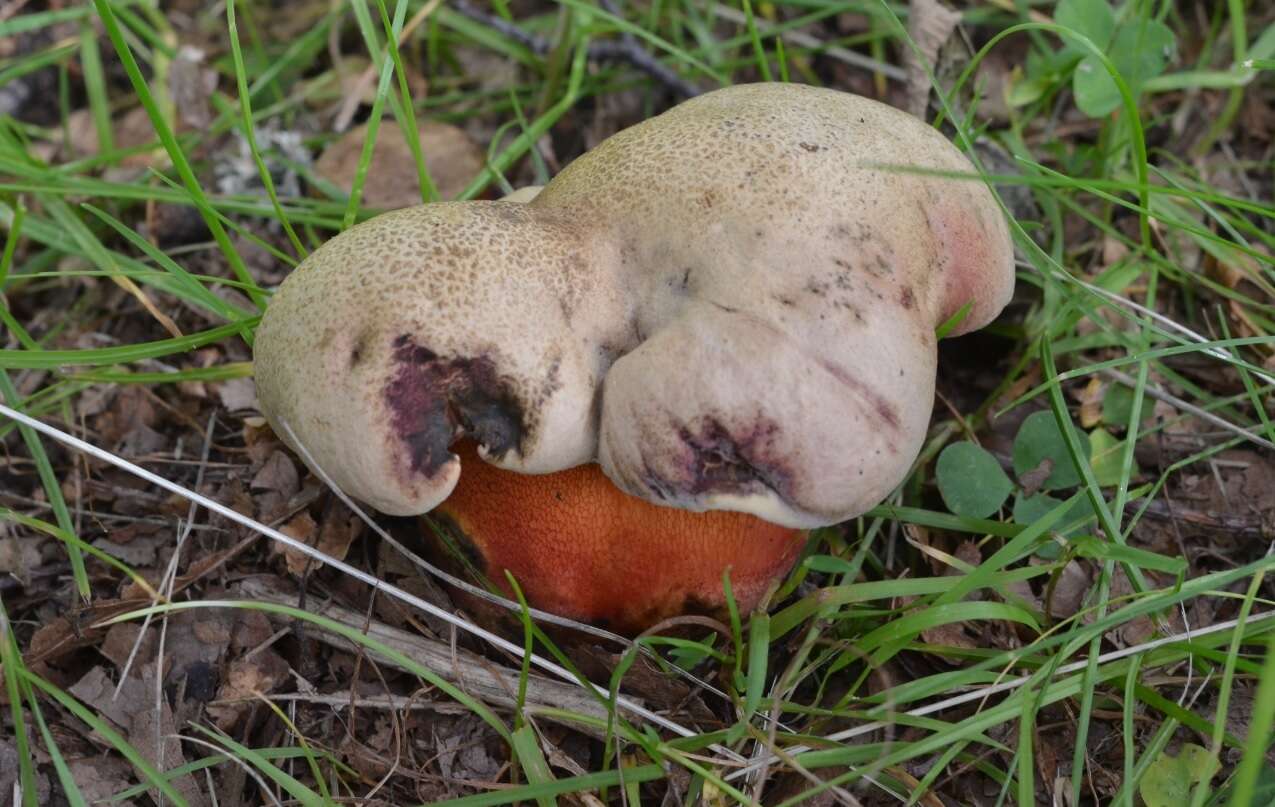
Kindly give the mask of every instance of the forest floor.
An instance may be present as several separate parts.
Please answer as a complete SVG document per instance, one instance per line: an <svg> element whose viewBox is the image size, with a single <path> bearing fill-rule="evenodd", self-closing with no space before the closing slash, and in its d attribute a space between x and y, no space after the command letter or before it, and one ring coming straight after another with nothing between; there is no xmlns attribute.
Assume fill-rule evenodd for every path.
<svg viewBox="0 0 1275 807"><path fill-rule="evenodd" d="M584 804L1275 805L1275 238L1275 4L962 1L955 13L935 2L742 1L257 2L12 0L0 9L0 401L46 427L0 417L0 800L34 805L544 803ZM1007 311L987 330L940 343L938 393L927 442L907 481L884 503L857 520L816 532L766 614L639 643L525 630L537 664L524 662L524 631L475 634L475 617L329 491L272 432L258 409L250 343L262 307L301 258L354 221L424 200L490 198L547 180L605 138L702 91L762 79L818 84L875 98L931 120L974 158L1010 214L1019 286ZM378 518L377 524L419 550L419 522ZM323 565L278 540L279 532L348 566ZM394 586L377 592L358 571Z"/></svg>

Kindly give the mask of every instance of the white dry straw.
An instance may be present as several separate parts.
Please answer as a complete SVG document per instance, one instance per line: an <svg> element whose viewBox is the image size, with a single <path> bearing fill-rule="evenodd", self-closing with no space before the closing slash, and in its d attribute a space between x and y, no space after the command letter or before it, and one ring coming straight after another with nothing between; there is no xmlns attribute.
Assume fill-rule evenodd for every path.
<svg viewBox="0 0 1275 807"><path fill-rule="evenodd" d="M1018 688L1032 680L1034 676L1022 676L1001 683L979 688L902 713L908 717L921 717ZM1098 664L1105 664L1129 656L1147 652L1162 646L1191 639L1234 628L1240 624L1240 620L1235 619L1201 628L1191 628L1184 632L1104 654L1098 657ZM841 742L888 727L893 723L886 721L876 721L825 736L821 739L831 742ZM777 759L776 755L769 755L752 761L724 777L728 781L747 775L753 770ZM1053 673L1054 677L1082 671L1089 665L1088 659L1061 666ZM1250 626L1275 617L1275 609L1251 616L1243 624ZM793 756L813 749L805 745L786 750L786 755Z"/></svg>
<svg viewBox="0 0 1275 807"><path fill-rule="evenodd" d="M1154 384L1147 383L1143 386L1146 394L1151 397L1164 402L1199 419L1215 425L1224 430L1245 438L1255 444L1275 451L1275 443L1250 430L1232 423L1223 418L1167 392ZM1137 381L1127 374L1110 368L1102 370L1103 374L1130 388L1136 387Z"/></svg>
<svg viewBox="0 0 1275 807"><path fill-rule="evenodd" d="M353 501L317 461L295 433L286 419L280 418L278 425L283 431L283 436L331 492L372 531L411 563L453 586L494 605L516 613L522 613L522 606L517 602L479 587L455 576L421 558L392 536ZM648 647L601 628L528 606L527 611L534 620L574 630L622 645L627 649L634 648L644 656L658 661L659 657ZM721 690L684 669L676 668L679 675L698 687L726 701L731 699ZM778 726L791 732L781 721ZM768 723L771 717L765 714L764 718Z"/></svg>
<svg viewBox="0 0 1275 807"><path fill-rule="evenodd" d="M324 564L328 565L370 586L375 590L420 609L521 659L527 656L524 648L478 626L470 623L437 606L383 581L349 564L331 557L308 545L236 511L218 502L157 475L137 465L41 421L30 417L0 403L0 415L27 426L56 441L97 458L220 515ZM616 696L615 703L618 708L683 737L697 736L694 732L622 696ZM579 679L564 668L532 652L529 659L532 664L568 682L580 683ZM738 763L744 762L744 758L732 750L716 744L710 747L713 751ZM609 690L589 681L588 686L604 699L610 700Z"/></svg>
<svg viewBox="0 0 1275 807"><path fill-rule="evenodd" d="M1171 318L1135 301L1074 276L1059 267L1050 266L1053 274L1063 281L1073 283L1083 289L1110 302L1140 314L1161 325L1168 330L1173 331L1200 345L1203 353L1230 365L1238 366L1236 358L1220 347L1211 344L1208 338ZM1260 379L1269 386L1275 386L1275 375L1250 367L1248 373ZM1017 260L1015 266L1039 272L1035 265L1029 262Z"/></svg>

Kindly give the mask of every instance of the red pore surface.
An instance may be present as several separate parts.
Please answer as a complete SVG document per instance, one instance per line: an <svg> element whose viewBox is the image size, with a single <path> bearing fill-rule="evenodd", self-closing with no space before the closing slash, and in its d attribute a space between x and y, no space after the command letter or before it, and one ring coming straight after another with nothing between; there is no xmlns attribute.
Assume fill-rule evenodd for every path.
<svg viewBox="0 0 1275 807"><path fill-rule="evenodd" d="M504 571L511 571L532 606L632 635L665 618L689 612L724 614L723 573L729 567L733 594L742 612L753 608L772 583L788 573L804 545L804 532L774 525L747 514L719 511L696 513L656 506L620 492L594 464L547 475L525 475L499 469L479 459L468 442L456 447L463 464L458 486L437 511L452 523L488 578L507 590Z"/></svg>

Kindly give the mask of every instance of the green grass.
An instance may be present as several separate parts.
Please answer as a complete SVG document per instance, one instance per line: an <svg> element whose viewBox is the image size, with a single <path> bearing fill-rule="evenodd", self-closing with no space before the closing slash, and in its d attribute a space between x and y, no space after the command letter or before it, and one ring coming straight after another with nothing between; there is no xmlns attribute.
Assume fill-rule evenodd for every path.
<svg viewBox="0 0 1275 807"><path fill-rule="evenodd" d="M0 506L5 528L60 541L70 578L59 605L116 596L103 580L142 582L155 599L115 622L201 609L259 610L340 633L368 659L393 659L432 693L480 720L508 764L498 788L453 786L454 804L551 803L587 791L610 803L658 802L668 787L684 802L795 804L833 787L865 804L959 802L960 781L973 781L999 805L1049 803L1052 764L1071 803L1134 805L1184 742L1200 745L1219 762L1216 777L1190 783L1189 805L1270 805L1275 704L1275 558L1269 533L1194 558L1146 544L1146 527L1159 505L1175 506L1185 477L1213 478L1226 451L1244 447L1275 467L1275 211L1270 154L1241 131L1246 107L1275 104L1275 14L1242 0L1203 5L1203 20L1168 3L1130 2L1114 10L1111 25L1172 32L1178 55L1139 74L1099 27L1062 25L1095 2L964 3L960 8L972 48L956 47L934 69L940 123L992 183L1030 195L1031 207L1007 209L1020 258L1018 304L991 330L1003 358L979 370L982 395L955 415L940 406L911 478L887 501L842 528L819 531L768 615L732 613L728 633L641 640L671 677L692 663L722 724L702 724L674 711L659 725L633 707L629 686L638 648L628 647L609 681L587 681L565 647L525 617L522 642L500 646L521 680L514 709L494 709L401 652L316 614L265 604L207 599L166 603L148 582L83 539L94 527L69 495L76 460L51 435L0 416L12 471L39 482L45 511ZM76 407L101 385L138 385L176 398L182 386L246 377L254 327L272 292L248 250L291 268L330 236L375 213L361 204L372 151L364 147L350 193L318 183L312 197L282 195L263 127L305 131L315 152L331 139L313 121L342 101L327 49L365 58L377 75L369 128L402 127L425 202L439 197L416 137L418 114L495 132L485 165L459 196L468 200L550 172L540 142L579 128L601 98L651 89L652 79L621 64L589 62L588 45L630 34L665 65L703 88L764 79L816 82L838 71L869 91L895 88L906 41L907 3L817 0L726 3L730 21L705 0L618 2L618 14L579 0L544 2L527 18L494 1L491 12L552 44L544 53L445 4L380 0L317 9L312 25L284 42L270 36L270 5L236 0L199 9L194 24L217 35L207 63L220 79L207 128L182 127L167 81L179 35L151 2L96 0L67 9L29 11L0 21L0 39L61 32L23 55L0 58L0 86L50 71L60 89L54 123L0 119L0 397L6 405L70 432L80 429ZM22 658L32 631L9 598L0 602L0 657L5 687L5 739L18 751L24 804L35 804L37 773L49 775L72 803L83 803L58 737L91 729L136 772L121 798L184 805L179 778L243 766L259 791L315 806L412 793L407 770L378 785L350 767L315 720L266 702L277 744L259 747L200 718L180 728L191 763L160 771L103 717ZM937 491L937 457L956 440L982 440L1026 408L1048 410L1080 479L1045 516L1017 523L1008 504L988 519L947 512ZM1129 406L1100 425L1115 437L1111 456L1094 455L1076 395L1093 379L1125 387ZM235 135L244 137L264 192L224 195L210 182L209 155ZM209 242L164 250L148 234L147 206L187 206L207 225ZM608 716L525 706L533 671L576 683ZM1077 611L1056 617L1022 592L1054 593L1070 563L1085 562L1095 577ZM979 101L990 56L1023 59L996 121ZM591 769L564 767L549 723L598 738ZM1201 424L1218 432L1157 468L1140 468L1139 454ZM98 151L48 158L69 130L72 107L85 110ZM123 145L115 127L125 112L141 106L155 132L152 142ZM461 67L472 56L517 66L510 83L485 86ZM107 345L66 339L124 322L133 337ZM65 288L78 292L63 316L41 316L38 303ZM1226 615L1186 633L1177 618L1206 604ZM98 311L98 286L123 288L126 309ZM1159 421L1140 418L1144 400L1183 403ZM1113 634L1148 623L1153 635L1124 647ZM975 142L992 139L1010 158L994 165ZM1076 110L1107 97L1112 111L1092 119ZM194 363L191 351L214 348L221 358L210 367ZM428 95L414 98L409 71L428 77ZM955 550L962 540L976 545L980 562L971 565ZM125 179L120 166L146 156L149 168ZM30 746L40 746L51 762L38 773ZM1251 701L1252 721L1228 723Z"/></svg>

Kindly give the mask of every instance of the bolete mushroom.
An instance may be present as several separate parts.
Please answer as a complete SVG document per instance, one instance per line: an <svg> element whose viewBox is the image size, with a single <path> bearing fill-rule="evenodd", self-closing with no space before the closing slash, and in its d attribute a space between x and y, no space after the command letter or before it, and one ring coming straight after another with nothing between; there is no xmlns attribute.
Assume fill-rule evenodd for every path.
<svg viewBox="0 0 1275 807"><path fill-rule="evenodd" d="M616 134L568 166L529 201L437 203L384 214L338 235L308 257L278 290L256 334L256 370L260 404L271 422L285 421L316 462L347 492L392 515L424 514L445 500L474 460L460 461L452 446L462 435L474 441L482 461L523 474L551 474L595 462L618 489L656 505L693 511L734 510L798 530L857 517L885 497L906 475L922 444L934 400L937 326L969 306L954 335L981 327L998 314L1013 293L1012 250L1003 214L985 184L949 175L973 171L965 157L932 127L889 106L842 92L790 84L756 84L715 90ZM669 548L665 564L688 562Z"/></svg>

